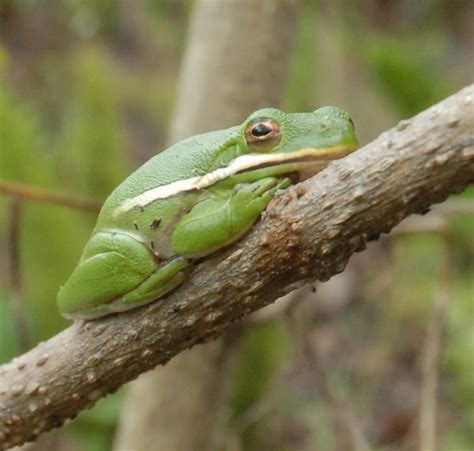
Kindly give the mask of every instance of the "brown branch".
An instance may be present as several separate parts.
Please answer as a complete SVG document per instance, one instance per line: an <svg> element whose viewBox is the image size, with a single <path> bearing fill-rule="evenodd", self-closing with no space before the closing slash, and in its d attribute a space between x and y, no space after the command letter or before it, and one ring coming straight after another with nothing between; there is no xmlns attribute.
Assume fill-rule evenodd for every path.
<svg viewBox="0 0 474 451"><path fill-rule="evenodd" d="M404 121L349 157L331 164L327 169L311 179L280 194L272 201L260 222L236 245L198 264L187 281L168 296L143 308L87 323L78 322L27 353L0 367L0 446L4 448L34 439L38 434L58 426L126 382L198 343L211 340L222 334L231 323L271 302L308 281L327 279L343 270L351 254L364 248L364 237L389 231L407 215L426 211L427 207L465 189L474 179L474 84L408 121Z"/></svg>
<svg viewBox="0 0 474 451"><path fill-rule="evenodd" d="M14 182L4 180L0 180L0 193L6 193L17 197L39 202L61 205L67 207L96 213L101 209L102 202L78 198L77 197L64 194Z"/></svg>

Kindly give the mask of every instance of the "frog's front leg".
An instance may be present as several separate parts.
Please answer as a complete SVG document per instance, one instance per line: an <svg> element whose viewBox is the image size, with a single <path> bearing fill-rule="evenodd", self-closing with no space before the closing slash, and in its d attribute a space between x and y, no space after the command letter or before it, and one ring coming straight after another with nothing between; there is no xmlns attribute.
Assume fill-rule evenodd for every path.
<svg viewBox="0 0 474 451"><path fill-rule="evenodd" d="M58 303L61 313L68 318L90 319L110 313L127 310L152 301L163 295L178 285L184 278L184 270L189 264L189 260L179 257L160 264L150 250L142 243L130 235L119 232L100 232L93 235L87 244L80 262L58 294Z"/></svg>
<svg viewBox="0 0 474 451"><path fill-rule="evenodd" d="M277 190L287 187L290 183L288 179L279 179L275 177L267 177L255 182L241 184L219 195L218 191L210 198L205 199L194 206L191 211L180 220L176 226L172 236L172 247L176 254L189 257L197 257L206 255L238 239L255 221L267 205Z"/></svg>

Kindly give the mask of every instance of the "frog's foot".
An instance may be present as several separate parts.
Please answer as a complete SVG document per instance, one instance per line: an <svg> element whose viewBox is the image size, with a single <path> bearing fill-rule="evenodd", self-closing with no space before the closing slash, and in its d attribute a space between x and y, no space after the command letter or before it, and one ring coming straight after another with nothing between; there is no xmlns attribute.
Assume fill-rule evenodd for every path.
<svg viewBox="0 0 474 451"><path fill-rule="evenodd" d="M195 205L189 213L182 218L176 226L172 236L172 246L176 254L194 258L204 256L235 241L247 231L265 208L277 190L285 188L291 183L289 179L279 179L275 177L267 177L252 183L243 183L223 192L216 191L215 197L209 198Z"/></svg>
<svg viewBox="0 0 474 451"><path fill-rule="evenodd" d="M256 182L252 183L239 184L234 188L235 193L231 201L237 206L244 205L256 207L262 209L264 209L275 193L278 190L287 188L291 183L290 179L286 178L280 179L273 177L267 177Z"/></svg>
<svg viewBox="0 0 474 451"><path fill-rule="evenodd" d="M127 310L150 302L162 296L181 283L185 275L184 271L190 264L189 260L179 257L164 263L160 265L153 254L144 244L127 234L110 232L100 232L93 236L86 247L80 262L58 294L58 306L64 317L75 319L91 319L115 312Z"/></svg>
<svg viewBox="0 0 474 451"><path fill-rule="evenodd" d="M144 282L135 289L113 301L108 306L110 312L121 312L139 306L146 304L154 300L159 298L179 285L184 279L186 275L184 270L189 266L189 260L182 257L178 257L157 268L155 272L148 277Z"/></svg>

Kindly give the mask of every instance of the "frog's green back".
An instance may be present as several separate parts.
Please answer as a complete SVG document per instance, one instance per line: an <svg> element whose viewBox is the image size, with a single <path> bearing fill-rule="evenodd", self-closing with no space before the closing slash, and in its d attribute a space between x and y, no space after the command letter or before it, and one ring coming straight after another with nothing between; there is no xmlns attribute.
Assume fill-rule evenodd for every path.
<svg viewBox="0 0 474 451"><path fill-rule="evenodd" d="M219 148L227 148L228 143L237 138L239 126L228 129L210 132L194 136L181 141L173 145L149 160L123 181L111 194L104 204L101 212L101 216L111 212L125 200L134 197L151 188L166 185L179 180L194 176L204 175L212 168Z"/></svg>

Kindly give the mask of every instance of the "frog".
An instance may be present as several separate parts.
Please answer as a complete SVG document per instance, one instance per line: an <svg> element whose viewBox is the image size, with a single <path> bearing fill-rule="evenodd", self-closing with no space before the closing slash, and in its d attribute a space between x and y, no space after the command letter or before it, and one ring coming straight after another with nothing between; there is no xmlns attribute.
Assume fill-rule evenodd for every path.
<svg viewBox="0 0 474 451"><path fill-rule="evenodd" d="M358 148L353 121L347 112L335 106L324 106L312 112L290 113L274 108L262 108L249 115L242 124L225 129L196 135L183 140L152 157L115 188L101 208L96 224L77 265L57 294L58 311L66 318L89 320L139 307L162 298L186 279L198 261L234 243L247 233L258 219L276 193L312 176L325 168L331 161L344 157Z"/></svg>

